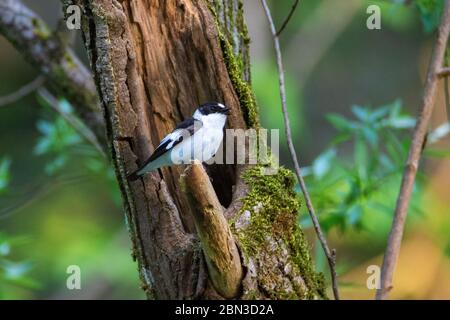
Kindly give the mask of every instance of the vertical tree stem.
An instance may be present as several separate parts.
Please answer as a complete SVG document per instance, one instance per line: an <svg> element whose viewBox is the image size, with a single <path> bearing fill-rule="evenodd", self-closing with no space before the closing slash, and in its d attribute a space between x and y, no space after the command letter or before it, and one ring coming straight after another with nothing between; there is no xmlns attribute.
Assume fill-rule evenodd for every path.
<svg viewBox="0 0 450 320"><path fill-rule="evenodd" d="M425 138L435 102L439 78L439 74L443 65L445 52L450 30L450 0L445 0L445 7L429 66L420 112L416 126L414 130L413 138L408 157L398 198L391 230L388 241L381 272L381 288L377 291L376 298L379 300L388 298L389 291L392 289L393 276L399 255L405 222L420 158L422 150L422 146Z"/></svg>

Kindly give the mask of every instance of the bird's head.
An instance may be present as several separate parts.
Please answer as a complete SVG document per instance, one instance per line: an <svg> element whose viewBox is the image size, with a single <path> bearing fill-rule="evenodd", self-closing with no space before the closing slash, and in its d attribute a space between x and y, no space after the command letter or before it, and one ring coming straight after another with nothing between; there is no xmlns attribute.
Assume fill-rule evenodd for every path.
<svg viewBox="0 0 450 320"><path fill-rule="evenodd" d="M210 102L202 105L198 107L193 116L196 119L202 121L203 125L211 126L224 127L227 117L230 113L230 109L221 103L215 102Z"/></svg>

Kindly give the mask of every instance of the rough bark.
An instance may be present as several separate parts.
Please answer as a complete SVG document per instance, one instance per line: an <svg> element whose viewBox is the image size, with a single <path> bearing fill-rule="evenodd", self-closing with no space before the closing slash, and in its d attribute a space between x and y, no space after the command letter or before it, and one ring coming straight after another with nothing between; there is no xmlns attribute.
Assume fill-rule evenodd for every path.
<svg viewBox="0 0 450 320"><path fill-rule="evenodd" d="M293 188L295 180L291 172L281 169L275 176L263 176L259 166L251 167L224 165L207 167L216 195L208 195L209 200L213 199L215 211L219 211L217 200L226 208L227 225L215 215L218 226L230 245L229 229L233 233L235 245L240 249L240 263L235 265L236 253L233 245L223 246L213 236L214 228L198 227L199 221L212 218L205 209L183 189L180 177L184 170L183 166L164 168L149 174L135 182L127 182L126 175L144 162L159 141L181 120L190 116L196 107L207 100L224 102L232 111L227 126L231 128L258 127L256 107L249 83L248 41L240 1L167 0L71 0L64 3L81 5L83 12L83 32L104 112L108 139L126 211L127 220L144 289L150 298L183 299L206 298L311 298L324 296L322 279L313 270L306 242L297 223L299 203ZM225 290L210 267L212 246L217 252L212 255L231 255L234 267L228 270L219 266L220 272L232 272L219 278L241 278L239 272L245 273L238 289ZM196 183L199 193L206 192L206 183ZM216 242L209 244L206 238Z"/></svg>

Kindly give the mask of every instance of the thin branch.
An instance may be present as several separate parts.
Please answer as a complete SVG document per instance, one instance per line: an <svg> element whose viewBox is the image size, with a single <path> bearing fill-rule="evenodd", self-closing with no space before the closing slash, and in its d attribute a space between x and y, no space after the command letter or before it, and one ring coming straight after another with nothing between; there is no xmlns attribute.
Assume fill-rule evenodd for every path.
<svg viewBox="0 0 450 320"><path fill-rule="evenodd" d="M444 81L444 87L445 103L447 115L450 123L450 94L448 86L448 77L446 77Z"/></svg>
<svg viewBox="0 0 450 320"><path fill-rule="evenodd" d="M450 94L448 85L449 85L448 77L445 77L444 80L444 87L445 103L448 121L450 122ZM446 49L445 60L445 67L448 68L448 62L449 58L448 57L448 53Z"/></svg>
<svg viewBox="0 0 450 320"><path fill-rule="evenodd" d="M37 78L23 86L16 91L12 93L2 97L0 97L0 107L6 106L16 102L33 92L43 85L44 81L45 83L45 78L42 76L38 76Z"/></svg>
<svg viewBox="0 0 450 320"><path fill-rule="evenodd" d="M444 67L440 68L437 72L437 76L440 78L444 78L450 76L450 67Z"/></svg>
<svg viewBox="0 0 450 320"><path fill-rule="evenodd" d="M279 78L280 95L285 126L285 132L291 157L294 164L296 174L302 191L304 196L307 208L313 222L314 228L320 242L327 258L331 274L333 291L335 299L338 300L339 298L337 275L335 267L336 263L335 252L329 249L326 239L322 231L311 200L301 173L299 162L297 158L296 152L293 144L289 117L286 102L286 95L284 71L280 46L275 26L272 18L270 10L265 0L261 0L266 15L270 25L271 32L273 37L275 50L277 59L277 63Z"/></svg>
<svg viewBox="0 0 450 320"><path fill-rule="evenodd" d="M72 114L64 111L60 108L58 100L47 90L44 87L38 90L39 94L50 106L53 109L60 115L61 115L64 120L66 120L69 125L83 138L89 143L93 145L98 152L104 157L107 157L105 152L98 142L94 133L77 118Z"/></svg>
<svg viewBox="0 0 450 320"><path fill-rule="evenodd" d="M292 7L290 12L285 20L282 25L278 32L277 31L276 36L278 36L278 38L288 24L296 9L299 3L299 0L295 0L295 2Z"/></svg>
<svg viewBox="0 0 450 320"><path fill-rule="evenodd" d="M48 81L49 89L55 96L62 95L73 105L76 113L95 134L102 147L107 151L105 122L102 114L96 89L90 70L84 66L70 48L67 48L66 41L57 33L51 32L49 26L34 12L19 0L0 0L0 34L4 36L28 62L38 70Z"/></svg>
<svg viewBox="0 0 450 320"><path fill-rule="evenodd" d="M424 143L435 102L438 88L439 77L442 69L447 42L450 31L450 0L446 0L441 22L429 66L420 113L414 130L412 142L409 153L398 198L391 230L388 241L381 272L381 289L377 290L376 299L380 300L388 298L389 291L392 289L393 277L394 271L398 260L406 217L414 185L415 177L418 169L423 143Z"/></svg>

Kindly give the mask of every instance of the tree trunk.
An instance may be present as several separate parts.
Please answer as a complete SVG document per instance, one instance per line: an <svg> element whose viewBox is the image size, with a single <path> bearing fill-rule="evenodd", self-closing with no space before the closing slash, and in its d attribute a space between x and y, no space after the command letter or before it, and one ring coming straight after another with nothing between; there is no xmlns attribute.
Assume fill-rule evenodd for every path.
<svg viewBox="0 0 450 320"><path fill-rule="evenodd" d="M202 165L194 164L183 174L185 167L176 166L155 171L134 182L128 182L126 176L146 160L160 140L182 120L190 116L198 105L207 101L221 101L232 109L227 126L231 128L259 128L257 111L250 85L248 38L240 0L209 1L205 0L68 0L65 4L78 4L83 10L83 34L103 107L111 153L123 198L127 222L133 245L133 256L137 260L143 287L149 298L165 299L254 298L260 299L307 298L325 297L322 275L316 274L313 269L307 243L298 225L299 200L293 190L295 179L291 172L282 168L274 175L268 176L261 173L261 166L215 165L208 168L209 178Z"/></svg>

